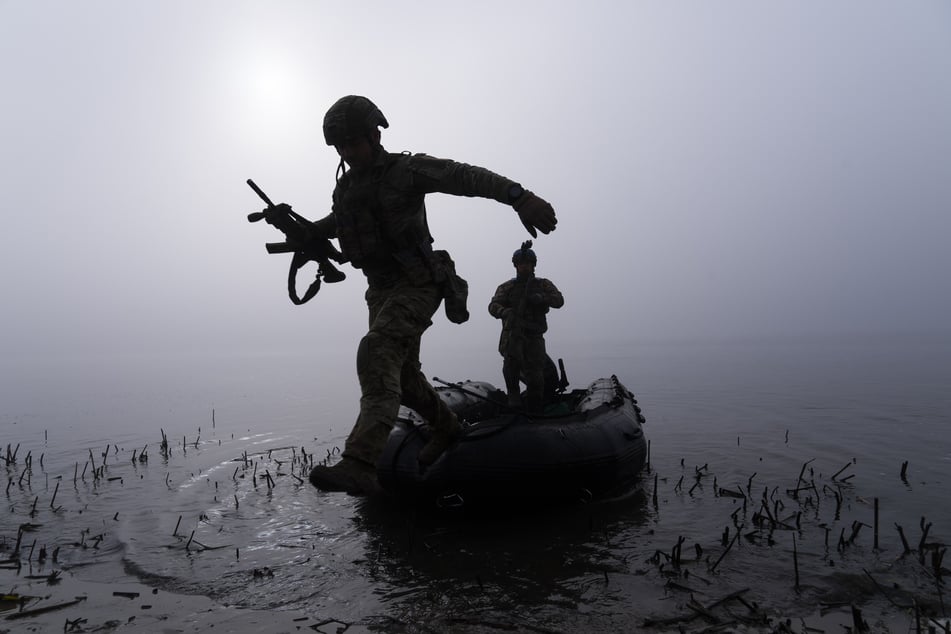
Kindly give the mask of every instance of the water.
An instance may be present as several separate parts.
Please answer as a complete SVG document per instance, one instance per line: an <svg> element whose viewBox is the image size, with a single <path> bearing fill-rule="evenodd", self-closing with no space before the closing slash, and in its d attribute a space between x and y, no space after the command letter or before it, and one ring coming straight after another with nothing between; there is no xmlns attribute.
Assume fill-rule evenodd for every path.
<svg viewBox="0 0 951 634"><path fill-rule="evenodd" d="M788 617L800 629L821 619L820 605L852 624L842 611L855 604L880 632L910 626L912 601L934 614L943 611L943 586L936 582L934 559L951 530L951 514L944 503L951 467L951 446L945 433L951 414L951 344L947 337L568 346L552 352L565 359L573 386L613 373L635 392L646 416L651 463L637 492L612 503L490 515L444 514L315 490L306 483L305 455L320 461L334 455L352 424L358 395L353 376L338 371L314 380L314 359L264 355L193 361L174 370L154 359L79 360L50 367L8 366L0 414L4 456L18 446L16 461L6 465L6 513L0 519L0 532L7 554L23 524L21 558L44 545L57 559L29 560L33 572L63 569L78 577L103 583L133 578L167 591L210 596L221 603L249 608L298 611L329 627L389 631L660 631L714 627L691 607L691 599L706 607L736 591L742 598L710 608L733 631L770 631ZM924 565L916 552L905 554L897 524L915 552L928 526ZM811 488L792 498L800 473ZM880 511L877 550L874 541L876 500ZM167 458L159 452L163 431L169 443ZM720 491L744 492L745 500Z"/></svg>

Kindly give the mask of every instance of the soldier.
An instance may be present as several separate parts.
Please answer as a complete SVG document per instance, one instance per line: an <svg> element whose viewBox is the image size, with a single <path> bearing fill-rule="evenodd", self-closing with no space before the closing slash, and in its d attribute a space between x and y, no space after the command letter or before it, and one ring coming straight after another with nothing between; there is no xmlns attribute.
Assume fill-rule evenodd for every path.
<svg viewBox="0 0 951 634"><path fill-rule="evenodd" d="M357 348L357 370L361 391L359 416L345 443L342 460L333 466L315 466L309 478L317 488L360 494L379 492L375 466L402 403L414 409L431 424L432 438L419 452L419 461L424 467L437 459L460 435L460 424L422 373L419 355L421 338L443 298L447 297L447 314L460 311L448 298L451 280L458 282L447 253L433 250L424 203L424 195L437 192L463 196L488 198L513 207L532 236L553 231L557 222L552 206L516 182L480 167L420 154L389 154L381 144L381 129L389 126L382 112L367 97L350 95L339 99L324 116L323 129L326 144L334 146L340 157L331 214L313 224L314 235L338 239L341 252L367 277L368 289L365 296L369 310L369 329ZM458 323L469 316L462 308L462 313L449 316Z"/></svg>
<svg viewBox="0 0 951 634"><path fill-rule="evenodd" d="M551 308L561 308L564 304L563 295L550 280L534 276L537 258L532 248L532 240L527 240L513 253L512 261L516 271L516 277L499 285L488 307L489 314L503 322L498 351L503 355L503 373L510 406L521 406L520 385L520 376L526 385L526 404L529 412L540 412L544 404L546 379L545 374L548 357L545 347L544 334L547 330L547 314Z"/></svg>

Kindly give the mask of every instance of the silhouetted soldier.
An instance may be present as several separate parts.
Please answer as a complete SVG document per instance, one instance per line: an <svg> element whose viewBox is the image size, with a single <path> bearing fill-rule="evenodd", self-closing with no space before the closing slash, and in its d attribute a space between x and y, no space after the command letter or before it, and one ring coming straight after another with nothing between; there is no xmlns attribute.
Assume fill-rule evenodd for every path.
<svg viewBox="0 0 951 634"><path fill-rule="evenodd" d="M546 379L545 375L546 365L549 361L545 346L544 334L547 330L547 314L551 308L561 308L564 304L563 295L550 280L534 276L537 259L530 240L523 243L520 249L514 252L512 259L516 272L516 277L499 285L488 307L489 314L503 321L498 351L503 355L503 373L510 406L521 406L520 377L526 385L526 406L530 412L540 412L544 405Z"/></svg>
<svg viewBox="0 0 951 634"><path fill-rule="evenodd" d="M319 488L360 494L379 491L375 466L402 403L414 409L429 422L434 433L418 455L421 465L435 461L460 434L460 424L422 373L419 355L421 337L447 292L447 280L456 276L447 272L448 254L433 251L424 202L425 194L438 193L488 198L513 207L533 237L536 229L546 234L554 230L557 222L552 206L517 183L484 168L421 154L392 154L382 148L380 127L389 127L382 112L366 97L350 95L339 99L326 113L322 127L327 144L335 147L341 159L331 214L313 224L315 236L337 238L343 255L365 274L368 284L369 331L360 342L357 354L357 369L361 390L360 413L344 447L342 460L332 467L316 466L309 475L312 483ZM455 311L454 321L464 321L468 313L447 301L447 313Z"/></svg>

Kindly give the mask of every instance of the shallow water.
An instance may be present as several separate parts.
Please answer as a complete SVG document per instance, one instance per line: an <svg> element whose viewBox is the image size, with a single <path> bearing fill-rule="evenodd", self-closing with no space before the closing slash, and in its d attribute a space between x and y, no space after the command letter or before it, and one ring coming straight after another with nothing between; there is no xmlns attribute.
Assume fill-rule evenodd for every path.
<svg viewBox="0 0 951 634"><path fill-rule="evenodd" d="M951 445L946 432L951 414L951 342L941 338L708 344L651 344L562 350L573 385L614 372L639 398L651 444L650 465L639 488L625 499L606 503L484 514L448 514L316 491L305 481L308 461L334 459L355 413L356 395L351 376L327 376L317 396L300 366L239 359L175 379L131 361L114 377L109 367L77 373L64 366L61 391L39 400L39 388L21 373L19 389L5 393L0 419L5 454L18 446L16 460L7 463L6 512L0 521L6 554L21 533L20 557L34 573L63 568L80 577L104 582L132 577L168 591L206 595L233 606L300 611L318 622L389 631L620 631L713 627L690 607L691 597L705 607L737 591L743 597L713 608L720 621L753 631L769 631L789 616L798 632L824 602L838 612L858 605L872 626L909 625L913 600L925 611L941 612L943 587L934 578L936 546L905 555L897 524L915 551L927 526L927 544L944 544L951 529L951 515L944 503L951 468ZM811 488L792 497L801 473ZM169 440L167 457L159 450L163 431ZM874 532L876 499L879 510L877 550Z"/></svg>

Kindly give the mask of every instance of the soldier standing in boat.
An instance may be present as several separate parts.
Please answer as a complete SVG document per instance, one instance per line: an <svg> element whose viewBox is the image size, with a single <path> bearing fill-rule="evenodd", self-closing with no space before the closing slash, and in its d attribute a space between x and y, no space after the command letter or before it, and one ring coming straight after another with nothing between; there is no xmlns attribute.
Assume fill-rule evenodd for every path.
<svg viewBox="0 0 951 634"><path fill-rule="evenodd" d="M459 437L461 425L422 373L419 357L421 337L445 296L448 317L458 323L469 317L464 308L450 302L452 281L463 282L454 273L448 253L433 251L424 202L425 194L435 193L487 198L513 207L526 229L533 235L554 231L557 221L551 205L516 182L483 168L423 154L389 153L381 146L381 129L389 125L381 110L366 97L351 95L339 99L327 112L322 123L325 140L340 156L331 214L312 224L313 234L320 238L337 238L343 255L367 277L368 289L365 296L369 311L369 330L360 342L357 353L357 371L361 390L360 413L345 443L342 460L333 466L315 466L309 478L317 488L360 494L377 492L376 464L402 403L414 409L431 424L432 438L419 452L419 462L424 465L432 462Z"/></svg>
<svg viewBox="0 0 951 634"><path fill-rule="evenodd" d="M544 334L547 330L547 314L551 308L561 308L564 304L563 295L550 280L534 276L538 257L532 249L532 241L528 240L511 256L516 272L516 277L505 282L498 287L488 307L489 314L503 322L498 351L503 355L503 374L510 406L521 406L520 380L526 384L526 407L531 412L540 412L544 405L546 380L545 372L549 359L546 351Z"/></svg>

